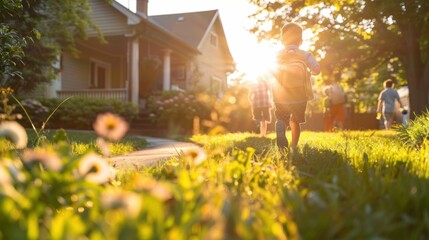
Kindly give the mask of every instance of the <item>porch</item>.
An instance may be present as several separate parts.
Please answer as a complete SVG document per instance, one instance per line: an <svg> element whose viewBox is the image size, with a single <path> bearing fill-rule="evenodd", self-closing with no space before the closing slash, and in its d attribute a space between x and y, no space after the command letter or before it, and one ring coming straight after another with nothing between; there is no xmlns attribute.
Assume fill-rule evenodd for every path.
<svg viewBox="0 0 429 240"><path fill-rule="evenodd" d="M84 97L92 98L111 99L115 99L119 100L123 102L127 102L128 100L128 96L126 88L115 88L113 89L85 89L63 90L58 90L57 92L57 96L64 99L65 98L73 96Z"/></svg>

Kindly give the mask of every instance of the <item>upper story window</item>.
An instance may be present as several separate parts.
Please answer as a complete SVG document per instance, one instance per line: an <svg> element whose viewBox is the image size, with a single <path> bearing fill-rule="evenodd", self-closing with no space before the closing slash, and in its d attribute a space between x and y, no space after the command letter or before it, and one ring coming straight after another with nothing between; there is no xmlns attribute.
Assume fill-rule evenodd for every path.
<svg viewBox="0 0 429 240"><path fill-rule="evenodd" d="M215 33L211 33L210 36L210 43L212 46L217 47L218 45L218 38L216 34Z"/></svg>

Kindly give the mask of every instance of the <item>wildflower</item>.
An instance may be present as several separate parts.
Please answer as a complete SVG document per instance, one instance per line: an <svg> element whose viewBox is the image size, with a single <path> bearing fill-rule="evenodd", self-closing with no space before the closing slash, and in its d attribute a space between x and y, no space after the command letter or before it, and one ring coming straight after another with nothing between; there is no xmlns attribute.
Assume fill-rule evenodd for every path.
<svg viewBox="0 0 429 240"><path fill-rule="evenodd" d="M172 196L173 196L171 191L166 185L159 182L151 178L138 175L134 180L136 189L139 190L147 191L148 192L155 197L162 201L166 201L172 198Z"/></svg>
<svg viewBox="0 0 429 240"><path fill-rule="evenodd" d="M110 156L110 151L108 142L107 142L102 138L98 137L100 138L97 138L96 143L100 149L100 150L104 156Z"/></svg>
<svg viewBox="0 0 429 240"><path fill-rule="evenodd" d="M4 185L8 185L12 183L12 180L10 175L3 166L0 165L0 186Z"/></svg>
<svg viewBox="0 0 429 240"><path fill-rule="evenodd" d="M24 151L22 159L24 163L29 163L40 162L46 169L51 170L58 171L62 168L62 164L60 159L57 154L53 151L49 151L48 149L36 148L33 150L28 150Z"/></svg>
<svg viewBox="0 0 429 240"><path fill-rule="evenodd" d="M108 182L111 176L111 172L109 164L103 159L97 155L95 154L90 154L81 159L78 169L80 176L85 176L85 179L88 181L101 184L104 183Z"/></svg>
<svg viewBox="0 0 429 240"><path fill-rule="evenodd" d="M127 191L121 190L123 191L117 190L108 190L101 194L101 206L105 209L122 209L127 216L132 217L137 217L141 209L141 199L139 195L133 192Z"/></svg>
<svg viewBox="0 0 429 240"><path fill-rule="evenodd" d="M3 137L15 144L16 148L21 149L26 147L27 145L28 139L27 134L24 128L18 123L14 121L5 121L0 124L0 137Z"/></svg>
<svg viewBox="0 0 429 240"><path fill-rule="evenodd" d="M198 165L205 161L207 157L207 155L203 149L199 148L191 148L184 152L185 159L192 163L194 165Z"/></svg>
<svg viewBox="0 0 429 240"><path fill-rule="evenodd" d="M112 141L117 141L121 139L126 133L129 127L128 123L121 117L115 114L110 113L106 113L104 114L98 115L93 127L96 133L100 136Z"/></svg>

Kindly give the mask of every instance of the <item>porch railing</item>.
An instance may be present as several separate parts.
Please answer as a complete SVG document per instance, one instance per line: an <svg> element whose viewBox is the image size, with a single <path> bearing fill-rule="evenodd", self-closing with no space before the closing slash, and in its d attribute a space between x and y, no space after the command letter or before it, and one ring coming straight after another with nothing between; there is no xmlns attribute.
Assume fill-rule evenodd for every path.
<svg viewBox="0 0 429 240"><path fill-rule="evenodd" d="M57 96L60 98L66 98L72 96L86 97L91 98L112 99L117 99L124 102L128 101L127 92L125 88L116 88L114 89L87 89L65 90L61 90L57 91Z"/></svg>

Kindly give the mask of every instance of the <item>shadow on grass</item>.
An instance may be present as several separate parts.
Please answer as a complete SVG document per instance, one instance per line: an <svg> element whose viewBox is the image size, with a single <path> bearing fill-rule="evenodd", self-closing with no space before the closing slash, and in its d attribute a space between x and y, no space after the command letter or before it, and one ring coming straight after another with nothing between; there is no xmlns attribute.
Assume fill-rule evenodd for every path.
<svg viewBox="0 0 429 240"><path fill-rule="evenodd" d="M256 137L252 136L239 141L234 141L233 146L233 148L245 151L249 147L251 147L255 149L255 154L258 154L257 155L266 153L275 146L275 140L272 139L267 137ZM228 149L231 150L233 149Z"/></svg>

